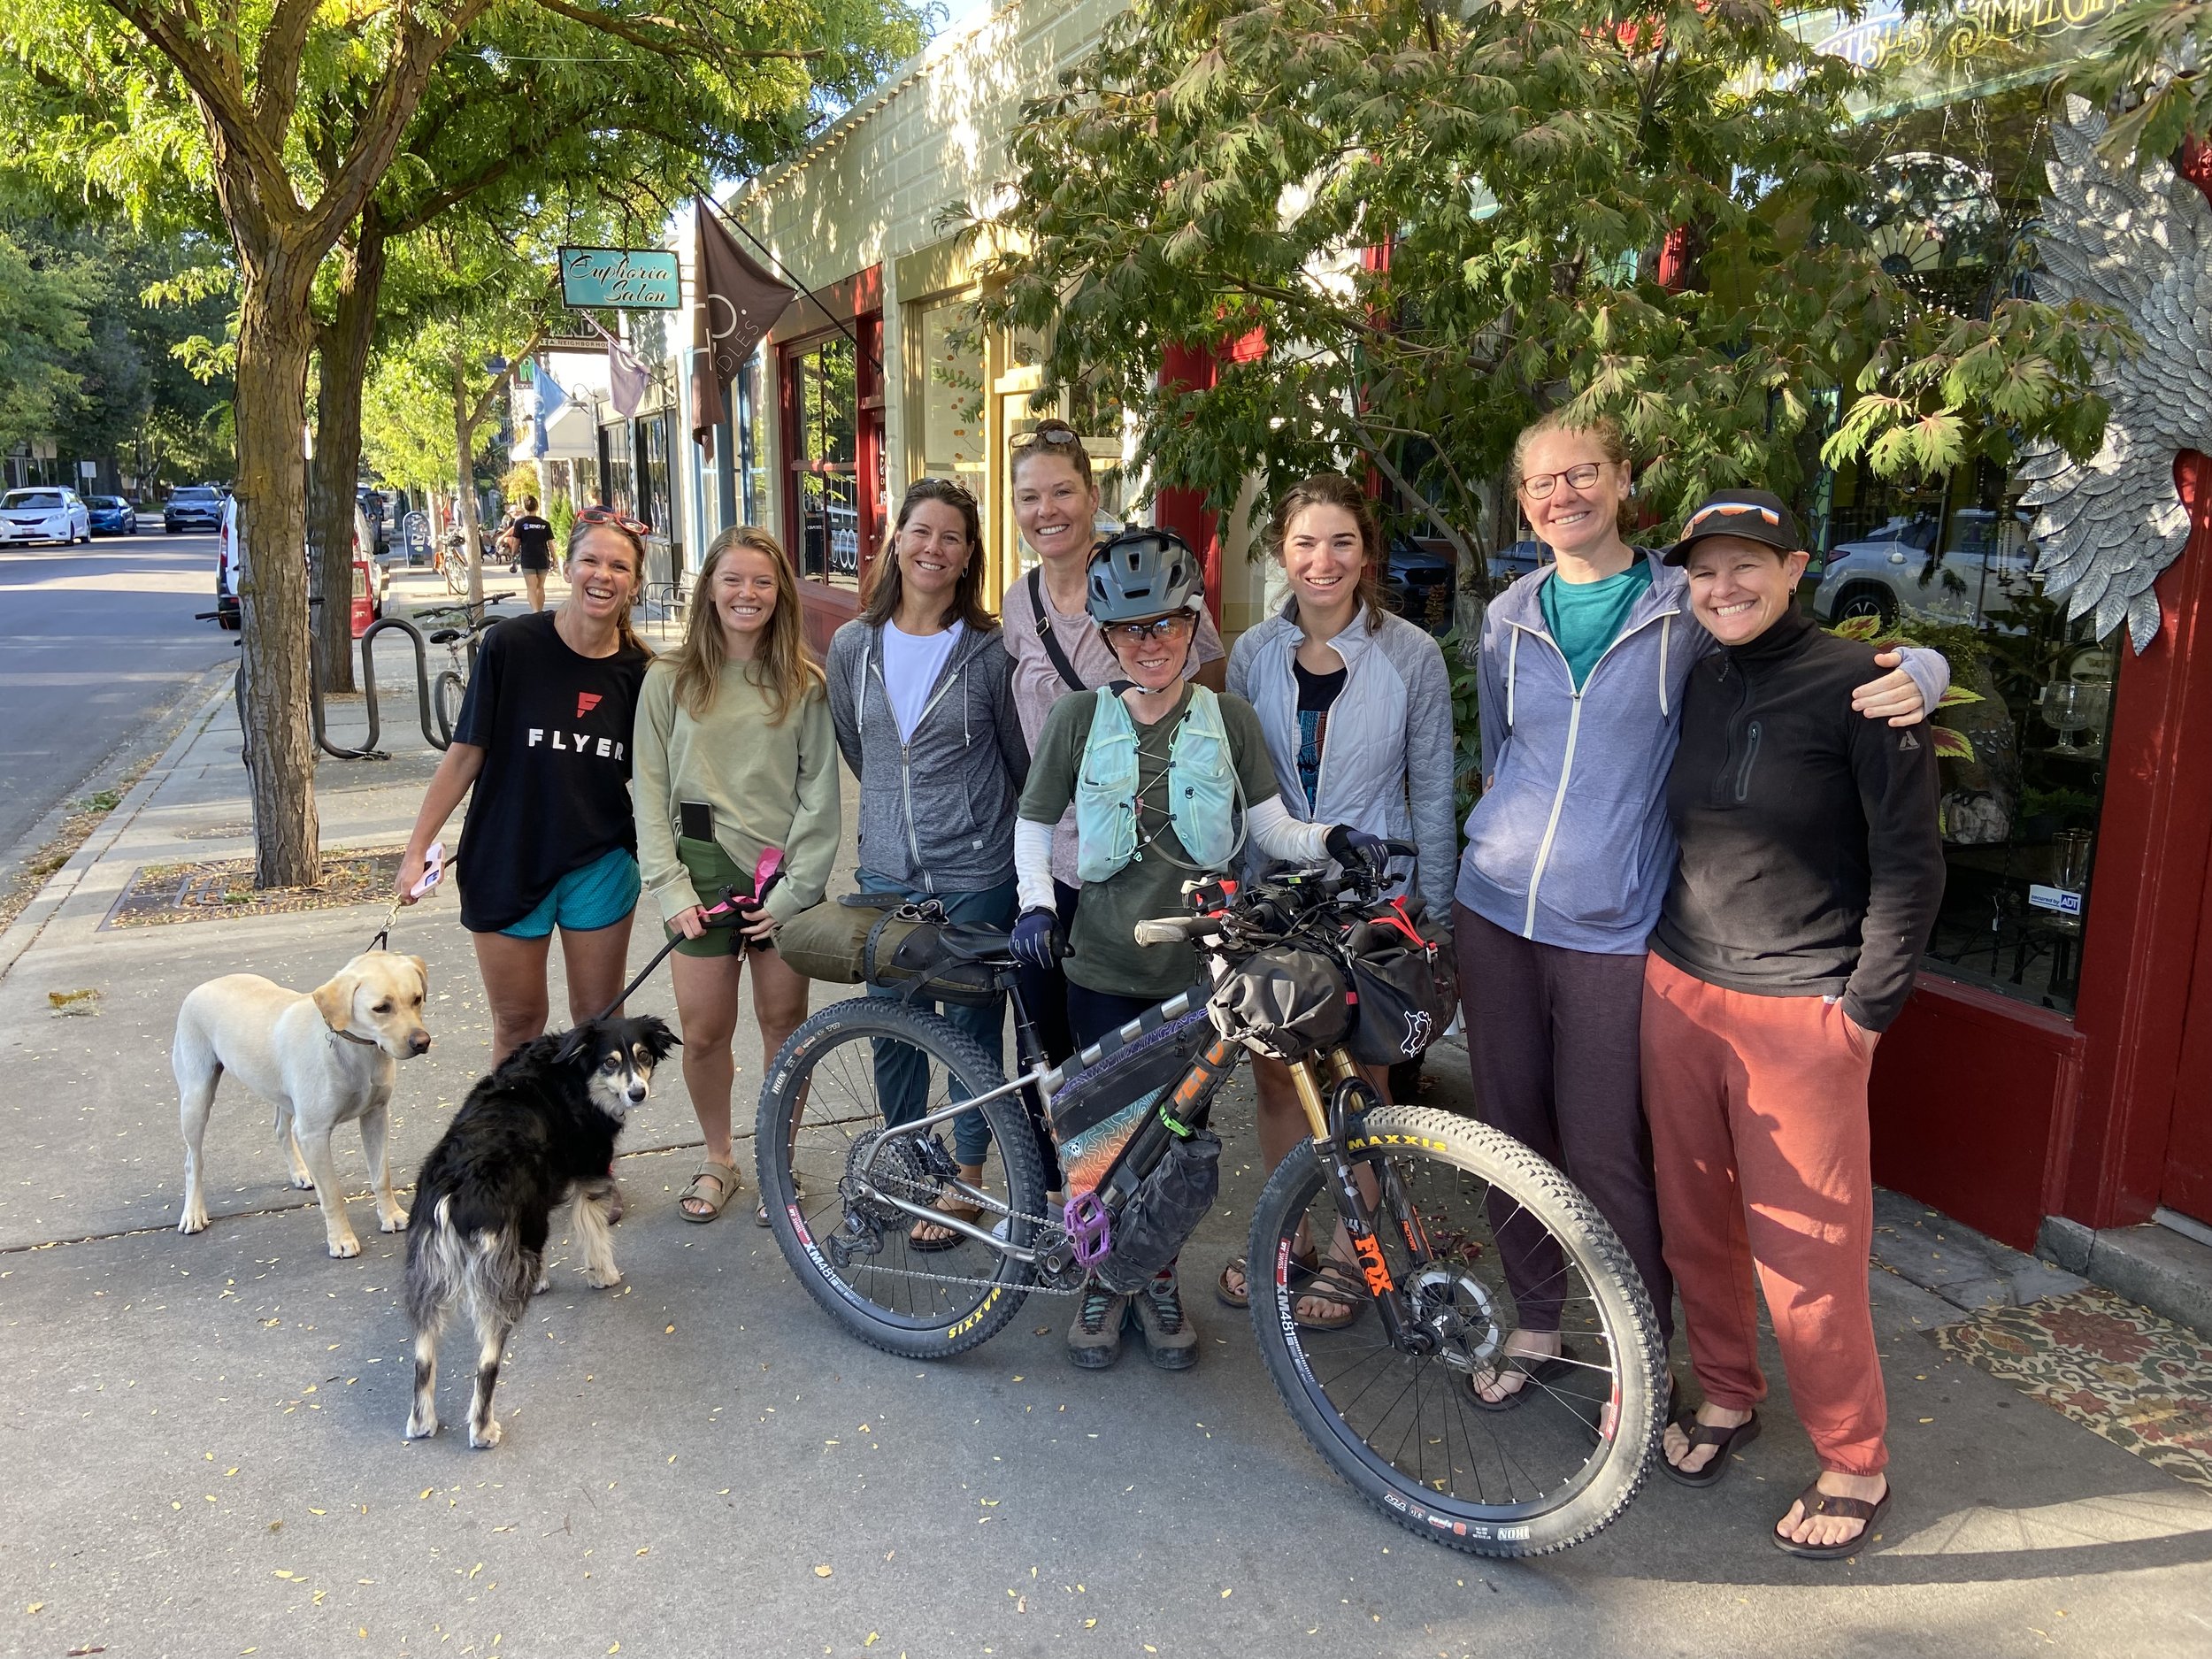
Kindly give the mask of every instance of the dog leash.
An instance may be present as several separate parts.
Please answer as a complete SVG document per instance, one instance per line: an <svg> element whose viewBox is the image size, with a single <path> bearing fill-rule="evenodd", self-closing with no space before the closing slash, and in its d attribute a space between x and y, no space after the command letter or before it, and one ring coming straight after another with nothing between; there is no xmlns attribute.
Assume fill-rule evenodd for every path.
<svg viewBox="0 0 2212 1659"><path fill-rule="evenodd" d="M702 919L710 929L736 926L742 921L741 907L749 902L757 908L781 877L782 849L771 847L764 850L756 866L753 893L741 897L734 887L726 886L717 904L702 908ZM629 982L613 1001L594 1017L595 1021L606 1019L627 1000L687 937L680 932L667 942Z"/></svg>
<svg viewBox="0 0 2212 1659"><path fill-rule="evenodd" d="M396 893L381 926L373 937L368 949L373 951L388 949L389 933L402 908L409 899L421 899L441 880L443 872L443 849L442 842L434 842L425 856L425 871L422 877L405 895Z"/></svg>

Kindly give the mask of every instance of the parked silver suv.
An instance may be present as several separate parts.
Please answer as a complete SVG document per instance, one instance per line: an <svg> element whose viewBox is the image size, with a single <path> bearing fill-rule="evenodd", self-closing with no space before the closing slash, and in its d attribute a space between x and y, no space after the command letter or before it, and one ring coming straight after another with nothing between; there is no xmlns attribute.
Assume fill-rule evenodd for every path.
<svg viewBox="0 0 2212 1659"><path fill-rule="evenodd" d="M1814 613L1823 623L1871 614L1888 625L1902 618L1978 626L1986 621L2004 626L2001 613L2011 611L2017 597L2042 591L2028 515L1970 507L1952 511L1947 530L1932 512L1894 518L1870 536L1837 546L1828 552L1811 602Z"/></svg>

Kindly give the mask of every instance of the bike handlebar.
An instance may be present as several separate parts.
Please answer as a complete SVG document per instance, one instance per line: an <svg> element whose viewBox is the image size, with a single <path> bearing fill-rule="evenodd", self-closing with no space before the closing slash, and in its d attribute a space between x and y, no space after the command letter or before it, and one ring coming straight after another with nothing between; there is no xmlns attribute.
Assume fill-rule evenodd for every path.
<svg viewBox="0 0 2212 1659"><path fill-rule="evenodd" d="M1180 943L1216 935L1220 932L1217 918L1195 917L1145 919L1137 921L1132 929L1135 942L1145 945Z"/></svg>

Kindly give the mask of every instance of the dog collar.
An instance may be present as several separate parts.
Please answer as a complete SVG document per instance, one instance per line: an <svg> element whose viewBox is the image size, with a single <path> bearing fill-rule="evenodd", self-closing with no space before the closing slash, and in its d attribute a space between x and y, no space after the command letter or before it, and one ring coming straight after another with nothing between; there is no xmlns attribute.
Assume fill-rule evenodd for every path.
<svg viewBox="0 0 2212 1659"><path fill-rule="evenodd" d="M342 1039L362 1046L375 1047L379 1046L374 1040L361 1038L347 1031L328 1027L332 1040Z"/></svg>

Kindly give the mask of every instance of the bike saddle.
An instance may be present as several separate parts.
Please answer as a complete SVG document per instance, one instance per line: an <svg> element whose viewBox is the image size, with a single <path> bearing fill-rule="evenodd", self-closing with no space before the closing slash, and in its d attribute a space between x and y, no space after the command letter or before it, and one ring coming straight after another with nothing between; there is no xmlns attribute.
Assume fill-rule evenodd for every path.
<svg viewBox="0 0 2212 1659"><path fill-rule="evenodd" d="M427 636L429 642L442 645L449 643L459 637L459 630L449 628L437 630Z"/></svg>

